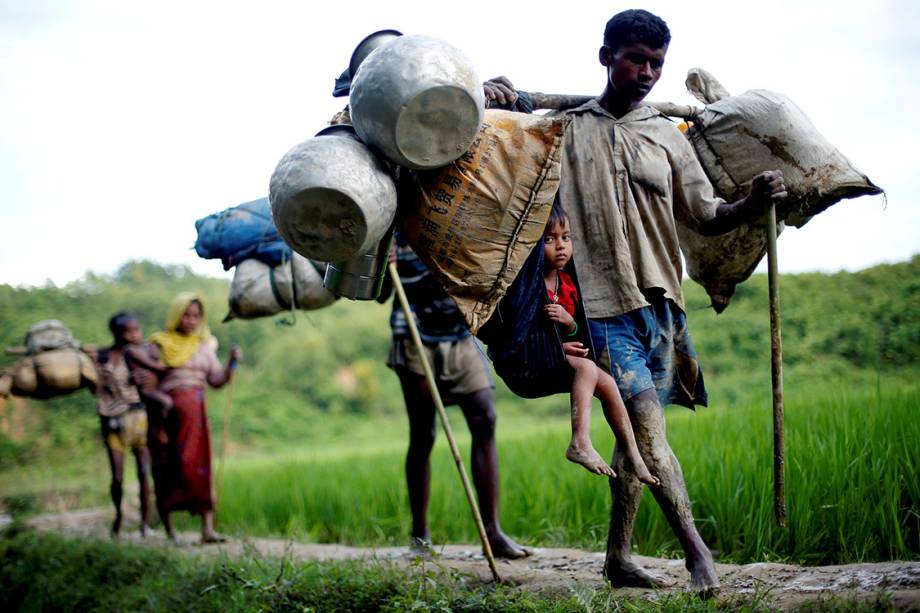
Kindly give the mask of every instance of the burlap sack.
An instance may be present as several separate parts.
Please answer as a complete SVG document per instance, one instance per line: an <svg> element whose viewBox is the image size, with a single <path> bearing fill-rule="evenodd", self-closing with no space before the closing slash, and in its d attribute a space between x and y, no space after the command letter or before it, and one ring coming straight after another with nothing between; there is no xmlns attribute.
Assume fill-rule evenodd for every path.
<svg viewBox="0 0 920 613"><path fill-rule="evenodd" d="M336 300L335 296L324 288L322 275L318 269L318 265L294 251L292 261L271 267L255 259L244 260L236 266L228 300L230 311L224 321L228 321L236 318L247 319L269 316L292 309L292 300L298 310L314 310L330 305Z"/></svg>
<svg viewBox="0 0 920 613"><path fill-rule="evenodd" d="M42 352L19 360L12 367L12 385L10 390L12 394L40 399L45 399L68 394L97 381L96 373L91 358L81 351L70 347Z"/></svg>
<svg viewBox="0 0 920 613"><path fill-rule="evenodd" d="M782 231L784 223L800 227L811 217L843 199L882 193L881 189L876 186L820 134L804 113L785 95L763 90L754 90L731 97L712 75L700 69L692 69L688 74L687 85L691 92L708 106L691 114L689 129L685 132L718 195L731 203L747 195L753 177L766 170L782 170L789 195L778 211L778 231ZM689 276L706 288L716 312L721 312L728 304L736 286L751 275L766 252L765 228L757 225L744 225L726 234L715 236L702 236L692 229L678 224L678 233Z"/></svg>
<svg viewBox="0 0 920 613"><path fill-rule="evenodd" d="M402 229L410 245L457 304L472 332L476 333L491 315L543 233L559 183L561 157L565 119L487 109L480 131L469 150L459 159L440 169L415 172L413 179L413 197L401 200Z"/></svg>
<svg viewBox="0 0 920 613"><path fill-rule="evenodd" d="M40 321L31 326L27 332L25 343L29 356L45 351L67 347L78 348L80 344L75 340L71 331L61 321L52 319Z"/></svg>

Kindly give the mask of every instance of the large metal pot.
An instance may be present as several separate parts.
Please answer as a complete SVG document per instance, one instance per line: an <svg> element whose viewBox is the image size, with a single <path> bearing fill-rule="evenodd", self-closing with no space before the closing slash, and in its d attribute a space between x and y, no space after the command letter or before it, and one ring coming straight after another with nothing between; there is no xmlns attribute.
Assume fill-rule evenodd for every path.
<svg viewBox="0 0 920 613"><path fill-rule="evenodd" d="M387 269L389 252L393 234L392 229L368 252L346 261L340 262L328 262L323 281L324 287L336 297L344 297L354 300L374 300L379 296Z"/></svg>
<svg viewBox="0 0 920 613"><path fill-rule="evenodd" d="M350 59L349 66L349 75L353 78L359 67L370 54L372 52L379 47L402 35L402 33L394 29L387 29L374 32L364 38L355 48Z"/></svg>
<svg viewBox="0 0 920 613"><path fill-rule="evenodd" d="M391 226L396 210L396 188L388 168L353 133L347 126L333 126L288 151L279 162L270 180L269 198L275 223L281 236L295 251L308 258L323 261L337 261L348 260L373 249Z"/></svg>
<svg viewBox="0 0 920 613"><path fill-rule="evenodd" d="M408 35L396 38L383 44L366 57L352 78L350 105L352 121L357 132L363 141L377 148L394 163L416 169L431 169L441 167L458 158L468 149L482 123L484 108L484 96L481 83L470 62L462 52L442 40L420 35Z"/></svg>

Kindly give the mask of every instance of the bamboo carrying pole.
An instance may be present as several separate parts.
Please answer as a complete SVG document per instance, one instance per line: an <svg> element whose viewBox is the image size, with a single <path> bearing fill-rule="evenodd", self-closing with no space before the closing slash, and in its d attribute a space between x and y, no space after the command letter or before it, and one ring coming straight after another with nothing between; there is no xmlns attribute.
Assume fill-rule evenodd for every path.
<svg viewBox="0 0 920 613"><path fill-rule="evenodd" d="M225 454L228 445L232 407L232 395L234 378L231 378L228 383L224 417L223 432L219 461L219 468L214 509L214 515L215 527L217 527L219 503L221 496L223 479L225 464Z"/></svg>
<svg viewBox="0 0 920 613"><path fill-rule="evenodd" d="M466 494L479 534L488 563L494 579L498 583L502 582L498 572L482 519L459 451L453 435L437 384L422 343L403 287L397 271L396 263L389 263L388 269L401 306L405 314L413 341L418 349L426 380L437 410Z"/></svg>
<svg viewBox="0 0 920 613"><path fill-rule="evenodd" d="M774 512L779 527L786 527L786 512L784 474L785 458L783 390L782 369L782 351L777 262L777 251L776 208L775 203L771 201L768 207L767 224L769 297L771 328L771 341L773 409L773 452Z"/></svg>

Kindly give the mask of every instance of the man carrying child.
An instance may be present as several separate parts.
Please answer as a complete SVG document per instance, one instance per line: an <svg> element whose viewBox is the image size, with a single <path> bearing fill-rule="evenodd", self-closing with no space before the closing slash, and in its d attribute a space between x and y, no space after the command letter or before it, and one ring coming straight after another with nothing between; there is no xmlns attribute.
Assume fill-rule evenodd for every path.
<svg viewBox="0 0 920 613"><path fill-rule="evenodd" d="M664 20L644 10L628 10L615 15L606 25L599 59L608 76L602 96L569 111L558 201L569 216L575 260L593 344L602 367L613 373L632 422L636 443L647 468L662 484L651 491L684 549L692 588L704 594L719 587L712 556L696 529L681 468L666 440L663 404L691 406L707 403L703 380L687 328L681 285L682 273L676 218L705 234L718 234L761 217L768 202L787 197L781 172L769 171L754 177L748 197L729 205L716 196L690 145L671 120L642 103L660 77L671 35ZM623 444L618 442L612 464L619 477L610 479L612 507L604 574L614 586L660 587L665 581L637 565L631 557L631 537L643 485L628 465Z"/></svg>

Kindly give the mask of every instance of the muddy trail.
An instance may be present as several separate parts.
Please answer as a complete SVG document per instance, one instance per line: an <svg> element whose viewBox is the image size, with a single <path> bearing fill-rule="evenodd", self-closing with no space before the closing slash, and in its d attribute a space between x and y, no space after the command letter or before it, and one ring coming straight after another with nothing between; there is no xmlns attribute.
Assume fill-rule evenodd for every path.
<svg viewBox="0 0 920 613"><path fill-rule="evenodd" d="M920 562L890 562L811 567L773 563L758 563L742 565L716 564L722 586L716 598L727 602L759 598L780 609L794 608L812 601L832 598L886 603L896 610L920 611ZM313 544L273 538L231 537L225 543L200 546L197 533L181 533L177 543L168 542L161 530L143 540L134 527L138 525L137 513L128 513L121 537L123 541L154 547L165 547L187 555L204 556L228 555L232 557L256 554L269 558L289 557L296 562L363 559L371 563L386 563L409 567L419 565L418 557L406 547L363 548L332 544ZM602 578L603 553L561 548L536 548L533 556L518 560L498 560L498 570L504 581L529 591L573 594L608 589ZM112 514L108 507L35 516L26 523L33 529L73 538L109 538L108 529ZM423 564L436 568L474 575L486 583L493 579L478 545L437 546L437 555ZM674 586L662 591L683 591L689 579L682 560L635 556L639 563L670 580ZM622 587L616 591L624 596L656 597L655 591Z"/></svg>

